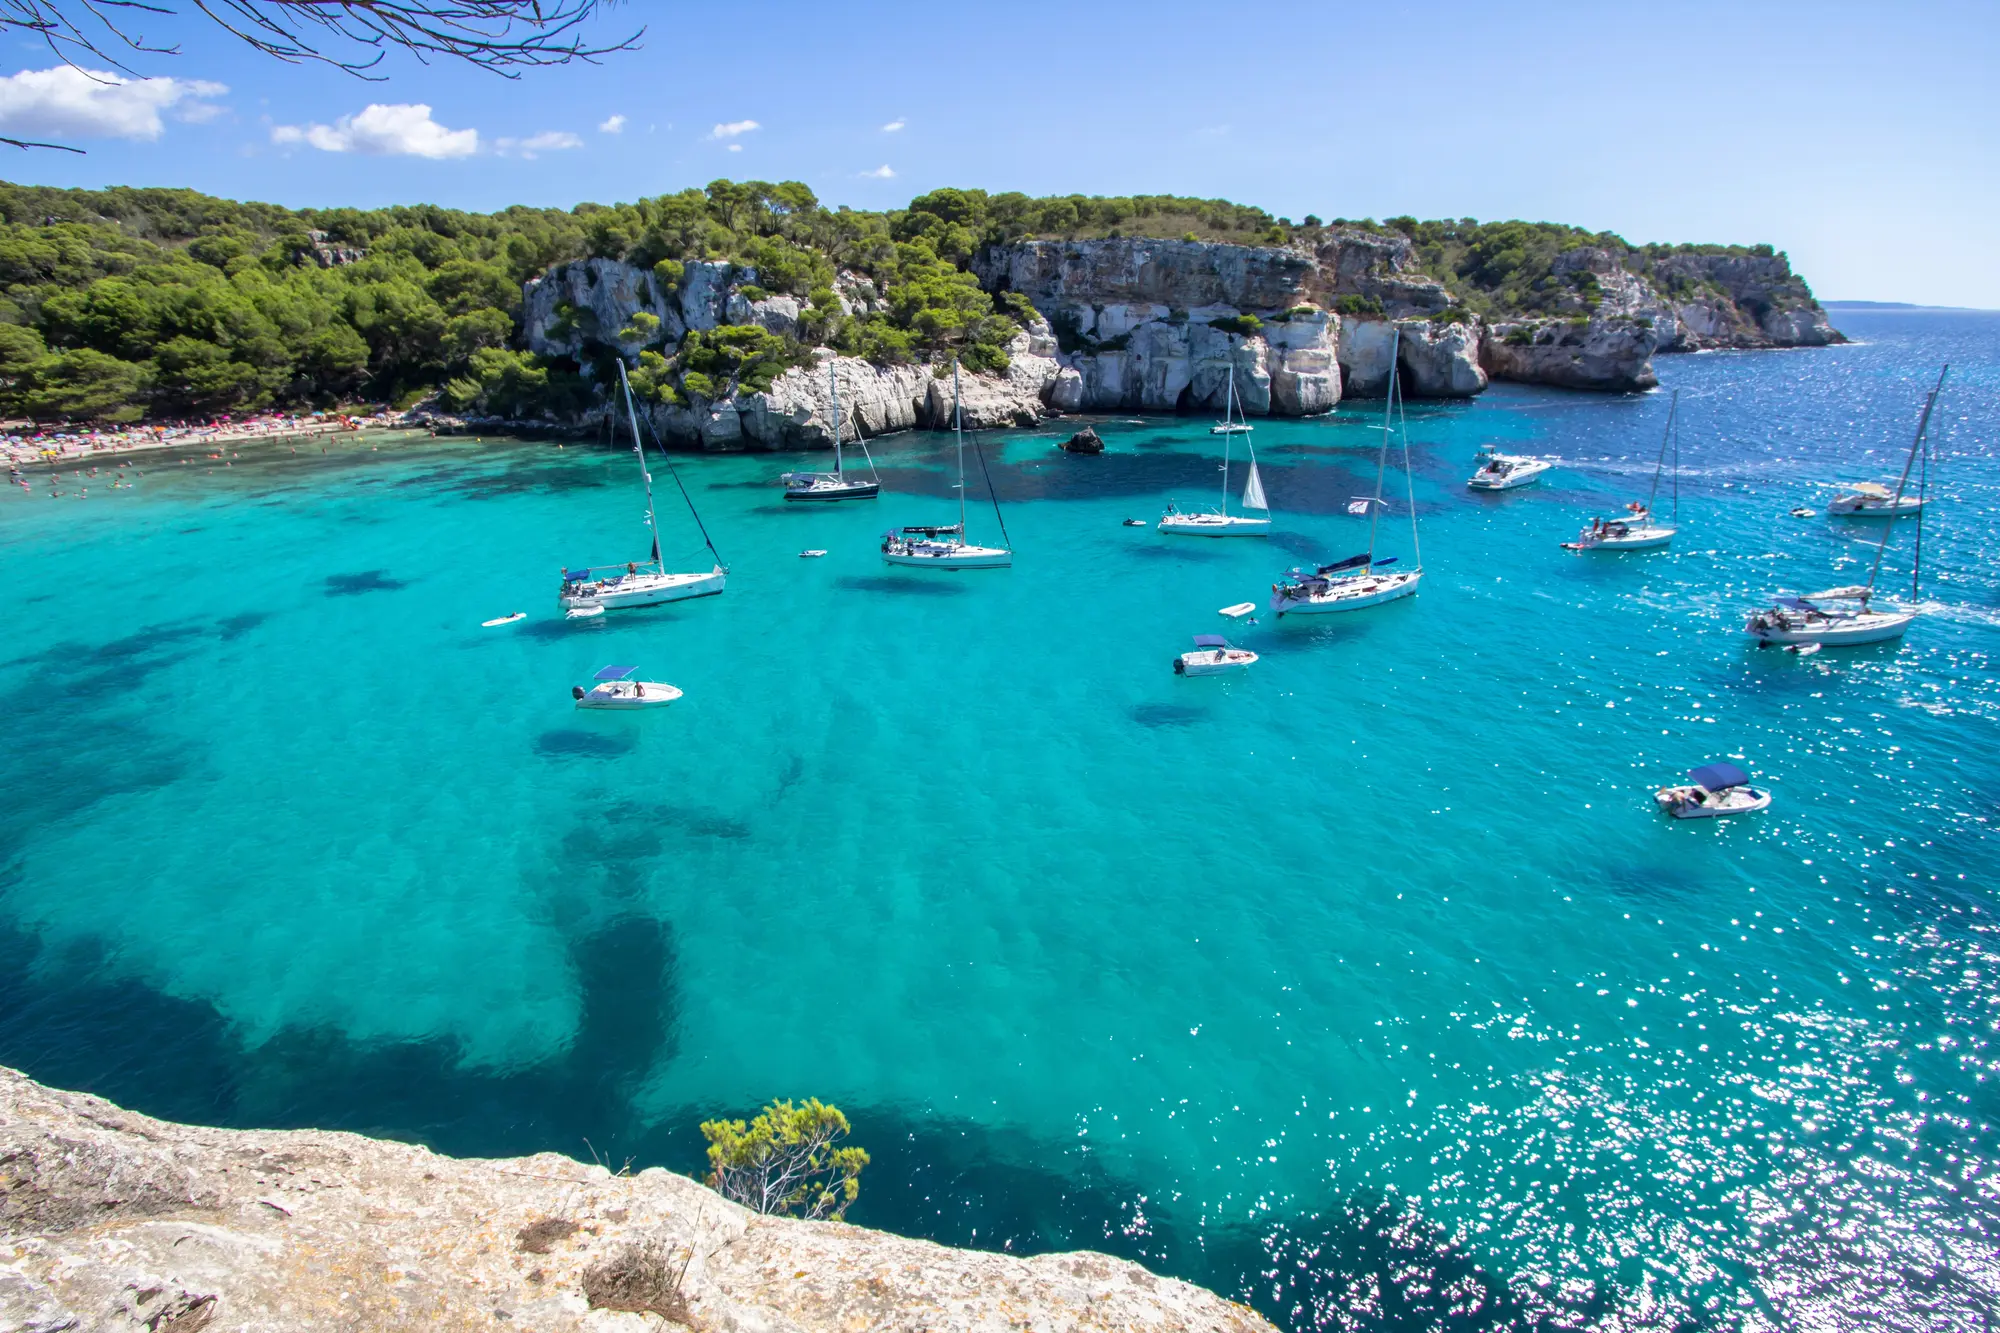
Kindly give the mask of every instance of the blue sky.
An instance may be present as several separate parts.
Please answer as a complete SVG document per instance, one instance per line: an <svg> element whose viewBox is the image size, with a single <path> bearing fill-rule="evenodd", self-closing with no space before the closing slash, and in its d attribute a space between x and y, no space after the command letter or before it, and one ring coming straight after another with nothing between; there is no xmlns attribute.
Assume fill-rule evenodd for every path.
<svg viewBox="0 0 2000 1333"><path fill-rule="evenodd" d="M476 209L630 199L728 176L804 180L827 202L883 208L947 183L1044 193L1166 192L1231 198L1285 215L1523 217L1613 229L1632 240L1769 242L1787 251L1821 297L2000 307L2000 78L2000 5L1747 3L1667 5L1432 3L1419 7L1073 3L807 5L766 0L697 8L627 0L597 22L606 37L645 24L644 48L592 66L527 72L518 83L470 69L391 57L384 82L275 62L192 20L147 33L181 41L181 55L131 57L136 72L172 83L83 87L36 42L10 35L0 72L0 134L65 138L89 154L0 153L6 179L51 185L170 184L297 206L429 202Z"/></svg>

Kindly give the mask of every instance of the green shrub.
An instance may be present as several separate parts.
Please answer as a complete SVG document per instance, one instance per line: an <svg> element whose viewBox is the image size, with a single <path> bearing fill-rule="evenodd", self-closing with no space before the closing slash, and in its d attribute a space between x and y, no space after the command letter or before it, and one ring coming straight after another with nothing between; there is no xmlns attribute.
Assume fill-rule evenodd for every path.
<svg viewBox="0 0 2000 1333"><path fill-rule="evenodd" d="M1335 311L1344 316L1381 318L1385 312L1378 298L1356 294L1344 294L1335 301Z"/></svg>
<svg viewBox="0 0 2000 1333"><path fill-rule="evenodd" d="M1236 316L1220 318L1209 321L1209 326L1222 332L1238 336L1247 337L1258 333L1262 327L1262 321L1252 314L1241 314Z"/></svg>
<svg viewBox="0 0 2000 1333"><path fill-rule="evenodd" d="M791 1101L774 1101L747 1124L741 1120L720 1120L701 1123L710 1167L707 1183L724 1196L758 1213L791 1215L811 1219L840 1219L859 1194L859 1175L870 1156L860 1147L836 1146L851 1133L849 1122L839 1108L810 1099L795 1106Z"/></svg>
<svg viewBox="0 0 2000 1333"><path fill-rule="evenodd" d="M1456 325L1472 323L1473 318L1472 312L1461 306L1452 306L1427 317L1434 324Z"/></svg>

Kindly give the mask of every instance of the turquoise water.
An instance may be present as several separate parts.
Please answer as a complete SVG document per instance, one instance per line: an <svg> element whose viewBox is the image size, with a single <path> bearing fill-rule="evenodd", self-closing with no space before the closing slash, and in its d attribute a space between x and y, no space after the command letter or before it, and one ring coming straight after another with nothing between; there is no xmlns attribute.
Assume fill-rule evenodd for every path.
<svg viewBox="0 0 2000 1333"><path fill-rule="evenodd" d="M1291 1327L1962 1327L2000 1302L1994 1081L1994 797L2000 782L2000 482L1994 468L2000 316L1843 315L1859 345L1818 352L1661 358L1664 385L1682 390L1682 535L1669 553L1572 556L1557 543L1647 485L1667 402L1498 388L1474 402L1411 411L1426 580L1420 597L1355 615L1232 630L1264 659L1243 679L1176 679L1170 659L1292 564L1361 549L1346 501L1372 483L1375 407L1255 431L1281 534L1268 543L1174 541L1118 521L1209 498L1213 442L1198 422L1108 420L1104 457L1061 454L1056 430L984 437L1018 564L948 577L888 569L875 550L884 527L950 519L948 436L880 440L881 500L815 509L778 502L783 457L678 459L732 573L726 596L570 624L552 606L558 566L641 556L647 540L631 454L547 443L406 440L142 460L137 489L0 498L0 1060L154 1113L220 1123L349 1126L492 1155L543 1149L696 1168L701 1116L803 1094L839 1101L874 1157L854 1220L981 1246L1111 1249L1245 1297ZM1798 656L1754 649L1735 631L1758 598L1864 577L1871 529L1787 516L1827 480L1893 476L1935 365L1949 357L1921 620L1903 644ZM1765 815L1689 826L1657 817L1649 793L1695 763L1736 756L1776 793ZM688 692L661 715L579 715L568 688L613 661ZM1565 460L1536 489L1490 497L1463 490L1475 448L1490 440ZM669 563L699 567L700 542L660 468ZM1908 587L1909 531L1891 547L1884 585Z"/></svg>

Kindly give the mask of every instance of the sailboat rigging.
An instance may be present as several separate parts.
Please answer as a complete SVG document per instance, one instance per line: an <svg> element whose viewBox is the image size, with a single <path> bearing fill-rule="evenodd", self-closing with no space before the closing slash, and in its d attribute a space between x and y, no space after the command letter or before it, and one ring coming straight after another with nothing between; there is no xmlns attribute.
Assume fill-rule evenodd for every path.
<svg viewBox="0 0 2000 1333"><path fill-rule="evenodd" d="M858 426L854 432L869 462L870 478L848 478L844 468L842 445L843 426L833 359L828 359L828 375L832 409L832 432L836 466L832 473L814 472L783 474L786 501L830 501L878 497L880 483Z"/></svg>
<svg viewBox="0 0 2000 1333"><path fill-rule="evenodd" d="M954 428L957 458L958 523L948 526L907 526L884 535L881 550L886 563L923 568L960 569L1010 567L1012 551L1008 546L990 547L966 543L966 515L964 454L965 447L960 396L960 369L955 357L953 362ZM1004 524L983 456L975 440L975 448L1002 533L1003 542L1007 540Z"/></svg>
<svg viewBox="0 0 2000 1333"><path fill-rule="evenodd" d="M1614 550L1656 549L1666 547L1676 534L1678 525L1678 439L1677 416L1678 393L1677 389L1673 394L1650 491L1646 502L1628 502L1625 515L1609 519L1594 518L1574 542L1564 543L1565 548L1577 551L1597 549ZM1673 459L1672 522L1661 524L1653 515L1662 474L1667 464L1670 442Z"/></svg>
<svg viewBox="0 0 2000 1333"><path fill-rule="evenodd" d="M1374 495L1356 499L1370 514L1369 544L1366 552L1307 571L1293 570L1289 578L1273 584L1269 606L1277 615L1350 611L1415 594L1423 575L1406 420L1402 422L1402 458L1410 516L1413 566L1388 570L1400 557L1376 558L1380 516L1386 505L1384 486L1391 437L1395 430L1401 403L1397 378L1391 375L1385 408ZM1390 363L1394 365L1401 335L1398 329Z"/></svg>
<svg viewBox="0 0 2000 1333"><path fill-rule="evenodd" d="M713 562L710 571L668 573L661 551L652 485L626 369L621 360L619 367L622 391L635 454L639 459L646 500L646 521L651 533L651 552L646 562L630 561L622 565L564 568L558 602L570 614L601 614L604 610L636 607L723 593L728 575L692 501L664 449L660 450L700 532Z"/></svg>
<svg viewBox="0 0 2000 1333"><path fill-rule="evenodd" d="M1763 644L1812 645L1852 645L1879 642L1901 637L1918 616L1917 610L1875 610L1870 603L1897 517L1907 513L1922 515L1923 489L1927 484L1929 451L1928 428L1950 367L1946 363L1925 401L1916 432L1895 490L1886 496L1884 525L1867 582L1794 597L1778 597L1771 606L1752 613L1744 629ZM1914 504L1905 505L1907 487L1921 452L1924 463ZM1921 527L1912 572L1911 596L1913 604L1920 584Z"/></svg>
<svg viewBox="0 0 2000 1333"><path fill-rule="evenodd" d="M1252 427L1239 419L1240 410L1233 391L1234 367L1231 362L1225 405L1225 420L1212 429L1211 434L1221 434L1224 439L1224 453L1220 468L1222 480L1219 508L1199 513L1180 511L1171 502L1156 527L1165 534L1219 537L1268 535L1271 525L1269 508L1253 448L1246 436ZM1243 433L1250 456L1250 468L1242 498L1242 508L1265 512L1265 517L1229 513L1230 483L1230 438Z"/></svg>

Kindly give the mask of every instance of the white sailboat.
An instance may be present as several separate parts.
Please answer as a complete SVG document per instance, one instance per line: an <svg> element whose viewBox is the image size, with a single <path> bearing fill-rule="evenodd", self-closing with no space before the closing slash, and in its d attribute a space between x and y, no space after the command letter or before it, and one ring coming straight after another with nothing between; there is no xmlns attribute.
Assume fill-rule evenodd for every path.
<svg viewBox="0 0 2000 1333"><path fill-rule="evenodd" d="M857 425L856 437L869 461L870 479L850 478L845 474L842 449L842 422L833 362L829 358L828 369L832 408L832 430L836 466L832 473L810 472L783 474L786 501L830 501L877 497L880 489L879 481Z"/></svg>
<svg viewBox="0 0 2000 1333"><path fill-rule="evenodd" d="M1610 519L1594 518L1574 542L1564 543L1566 550L1628 550L1665 548L1677 533L1678 449L1676 422L1678 394L1676 389L1670 401L1670 409L1650 492L1646 502L1629 502L1625 515ZM1655 518L1653 508L1656 501L1662 472L1666 466L1670 441L1673 449L1674 485L1672 495L1672 522L1662 523Z"/></svg>
<svg viewBox="0 0 2000 1333"><path fill-rule="evenodd" d="M1225 418L1211 427L1211 433L1224 435L1246 433L1254 429L1248 423L1233 390L1234 372L1233 358L1229 364L1225 403Z"/></svg>
<svg viewBox="0 0 2000 1333"><path fill-rule="evenodd" d="M1216 425L1210 433L1224 436L1220 508L1197 512L1180 511L1171 502L1157 526L1164 534L1215 537L1266 536L1270 530L1269 507L1261 481L1253 445L1245 441L1250 454L1250 468L1242 496L1242 507L1246 510L1264 511L1265 517L1229 513L1230 471L1230 437L1248 433L1252 428L1240 418L1233 390L1233 366L1232 362L1225 404L1225 421Z"/></svg>
<svg viewBox="0 0 2000 1333"><path fill-rule="evenodd" d="M1918 616L1916 610L1877 610L1871 603L1886 548L1902 506L1912 470L1922 449L1928 470L1927 428L1950 366L1946 365L1927 397L1910 450L1896 488L1889 496L1890 507L1867 583L1825 590L1796 597L1778 597L1771 606L1752 613L1744 630L1764 644L1848 646L1886 641L1901 637ZM1919 587L1922 543L1920 525L1912 574L1911 598L1914 603ZM1912 510L1921 520L1922 494Z"/></svg>
<svg viewBox="0 0 2000 1333"><path fill-rule="evenodd" d="M953 358L954 423L957 451L959 519L956 525L903 527L900 531L885 534L881 548L885 562L910 567L955 570L1011 566L1011 548L968 544L965 540L966 515L964 455L965 444L959 395L959 365ZM1007 540L1004 522L988 474L987 481L1003 540Z"/></svg>
<svg viewBox="0 0 2000 1333"><path fill-rule="evenodd" d="M1423 576L1406 423L1403 430L1403 463L1411 521L1413 568L1387 569L1398 564L1398 557L1376 558L1380 514L1387 504L1383 494L1384 476L1400 393L1394 376L1390 377L1374 495L1358 500L1370 513L1370 538L1367 552L1317 568L1310 573L1294 570L1291 578L1272 585L1269 608L1280 617L1290 613L1326 613L1356 610L1415 594ZM1397 330L1390 364L1395 365L1401 333Z"/></svg>
<svg viewBox="0 0 2000 1333"><path fill-rule="evenodd" d="M661 553L652 488L626 371L621 360L619 370L635 452L640 462L646 497L647 523L652 535L651 554L646 562L630 561L621 566L564 568L558 602L571 616L594 616L606 610L644 606L723 593L727 574L683 485L682 492L713 561L711 570L695 572L667 572ZM668 457L667 464L679 486L678 475Z"/></svg>

